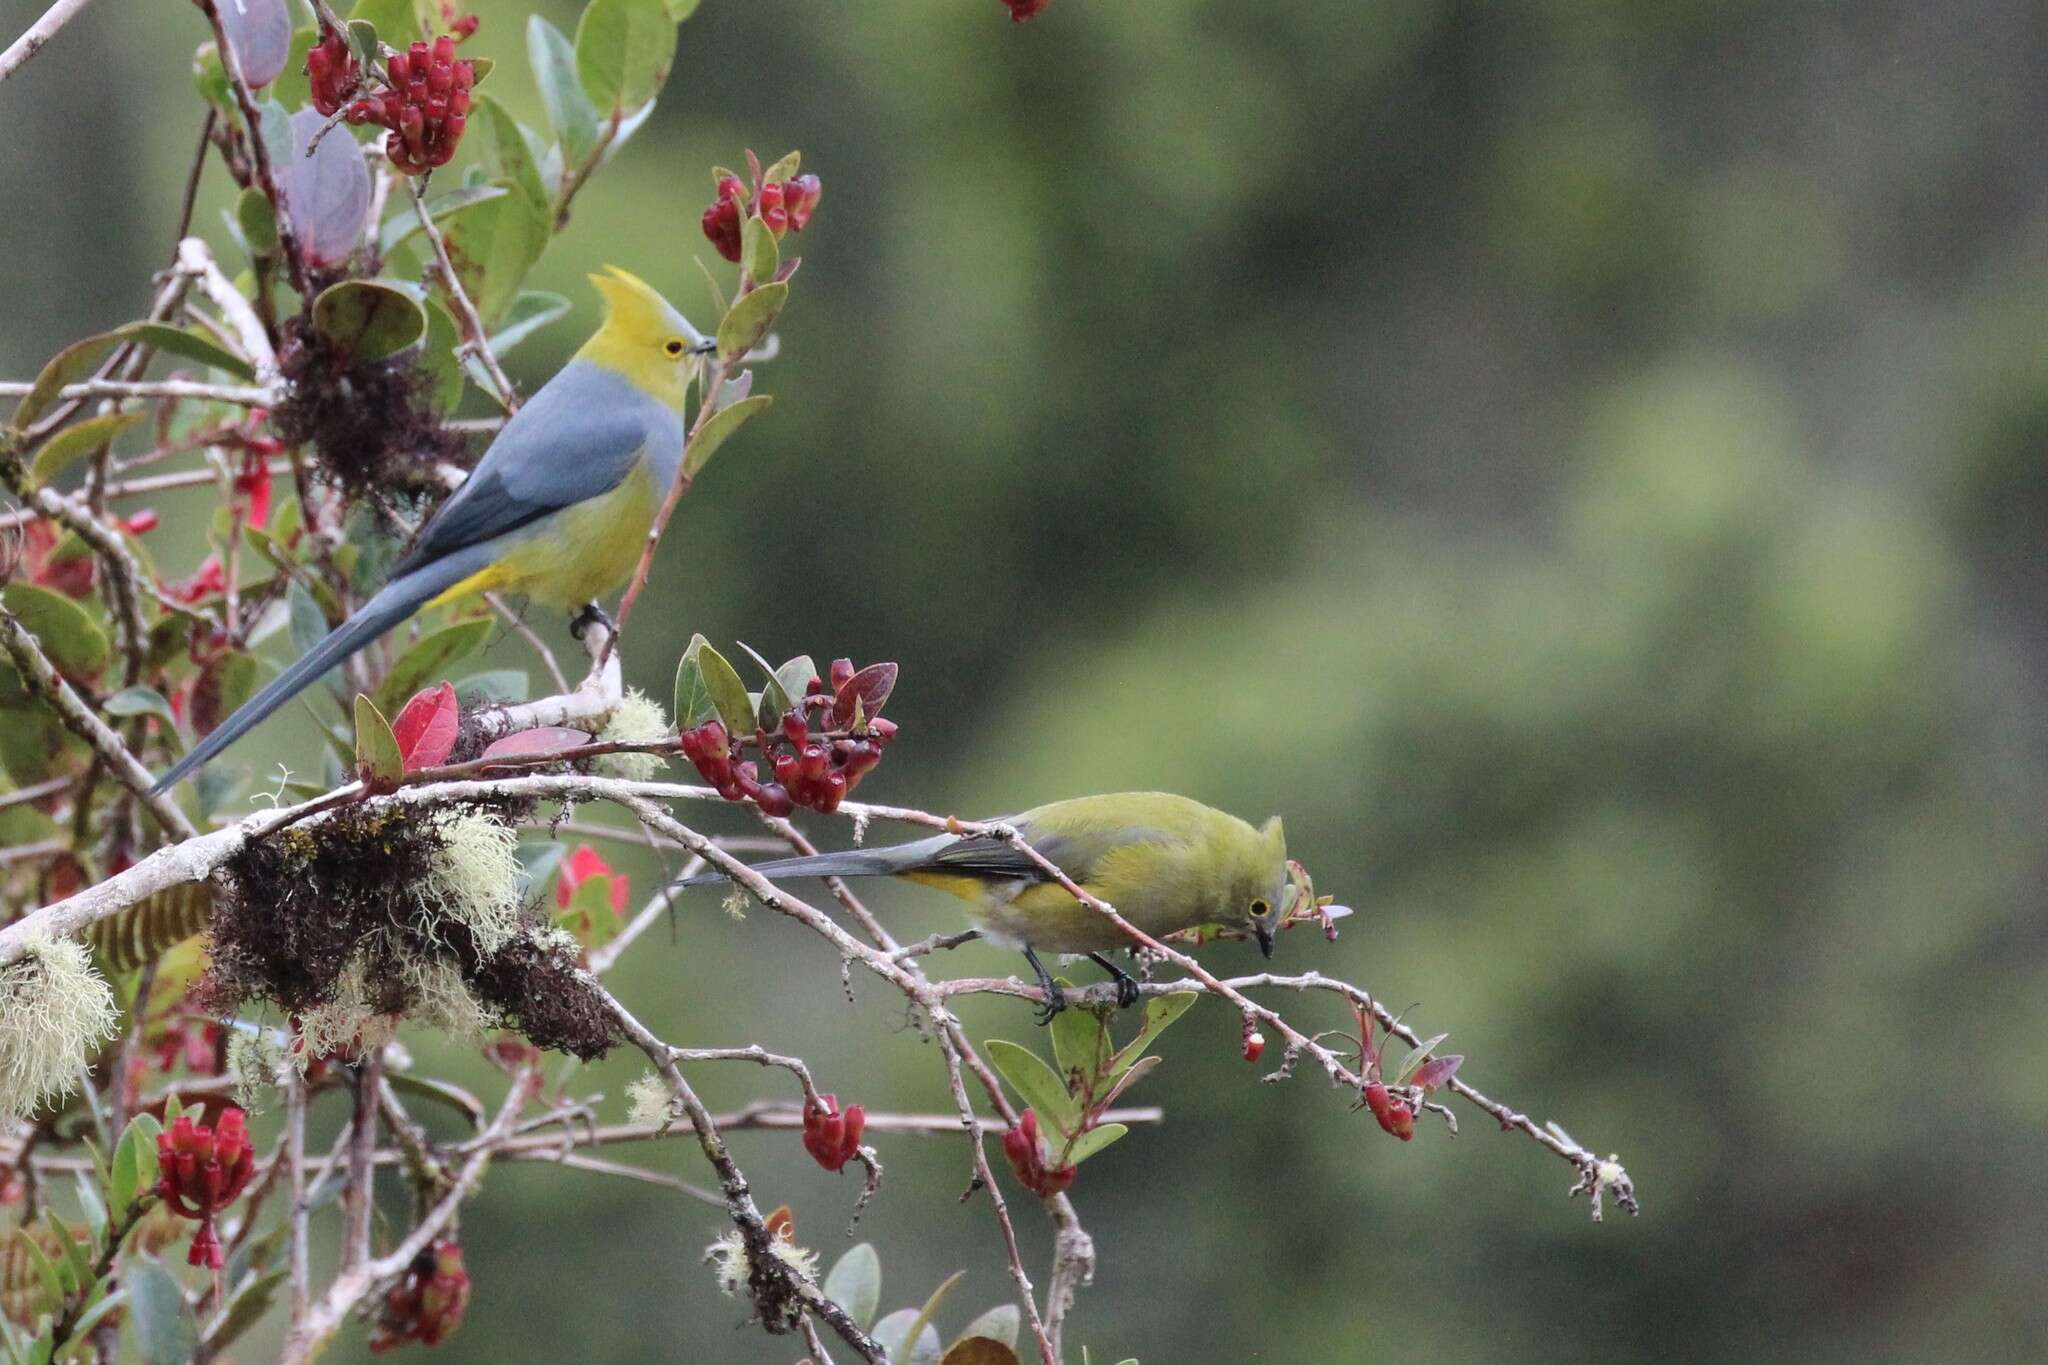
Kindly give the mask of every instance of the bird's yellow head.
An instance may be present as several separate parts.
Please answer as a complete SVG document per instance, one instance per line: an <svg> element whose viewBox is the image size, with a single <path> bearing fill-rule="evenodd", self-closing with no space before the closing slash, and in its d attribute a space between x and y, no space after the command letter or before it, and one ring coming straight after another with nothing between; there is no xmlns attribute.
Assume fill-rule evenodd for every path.
<svg viewBox="0 0 2048 1365"><path fill-rule="evenodd" d="M1257 832L1258 849L1248 868L1249 884L1243 888L1245 915L1264 956L1271 958L1275 937L1281 923L1289 913L1290 880L1283 824L1279 816L1273 816Z"/></svg>
<svg viewBox="0 0 2048 1365"><path fill-rule="evenodd" d="M650 285L623 269L609 265L603 273L588 277L605 301L606 318L579 353L579 357L622 373L632 384L679 407L700 352L703 336Z"/></svg>

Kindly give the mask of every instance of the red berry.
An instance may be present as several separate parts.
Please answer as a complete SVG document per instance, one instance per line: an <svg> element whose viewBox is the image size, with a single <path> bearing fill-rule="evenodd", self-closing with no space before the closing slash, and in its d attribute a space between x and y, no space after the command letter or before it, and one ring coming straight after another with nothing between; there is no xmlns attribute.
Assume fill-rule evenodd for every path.
<svg viewBox="0 0 2048 1365"><path fill-rule="evenodd" d="M814 175L802 175L782 184L783 201L787 210L789 230L800 232L805 228L821 197L822 187L820 179Z"/></svg>

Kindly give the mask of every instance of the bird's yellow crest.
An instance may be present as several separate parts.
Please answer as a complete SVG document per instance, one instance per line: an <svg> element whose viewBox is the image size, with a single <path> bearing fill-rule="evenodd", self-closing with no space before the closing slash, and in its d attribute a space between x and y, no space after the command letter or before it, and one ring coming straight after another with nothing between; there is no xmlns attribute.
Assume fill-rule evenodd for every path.
<svg viewBox="0 0 2048 1365"><path fill-rule="evenodd" d="M606 303L606 319L578 354L580 358L618 371L639 387L680 406L699 334L651 285L617 266L606 266L605 272L587 277Z"/></svg>

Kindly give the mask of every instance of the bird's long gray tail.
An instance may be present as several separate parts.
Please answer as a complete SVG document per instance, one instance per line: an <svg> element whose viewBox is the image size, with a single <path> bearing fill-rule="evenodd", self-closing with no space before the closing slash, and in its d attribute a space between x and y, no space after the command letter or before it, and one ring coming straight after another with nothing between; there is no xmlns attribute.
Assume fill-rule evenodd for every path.
<svg viewBox="0 0 2048 1365"><path fill-rule="evenodd" d="M470 556L458 555L423 567L392 581L327 636L253 696L174 764L155 784L151 794L162 793L175 786L311 684L366 645L413 615L426 601L483 566L469 563Z"/></svg>
<svg viewBox="0 0 2048 1365"><path fill-rule="evenodd" d="M785 859L754 865L753 870L769 878L848 877L894 875L928 865L936 853L957 841L954 836L942 834L929 839L879 849L861 849ZM678 887L687 888L725 880L726 874L714 871L687 878Z"/></svg>

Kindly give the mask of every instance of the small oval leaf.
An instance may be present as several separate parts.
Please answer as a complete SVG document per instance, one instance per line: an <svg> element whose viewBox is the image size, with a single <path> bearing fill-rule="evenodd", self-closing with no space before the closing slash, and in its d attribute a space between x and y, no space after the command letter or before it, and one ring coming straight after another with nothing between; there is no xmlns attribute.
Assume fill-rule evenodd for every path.
<svg viewBox="0 0 2048 1365"><path fill-rule="evenodd" d="M493 742L480 755L481 760L503 759L548 754L589 744L593 741L588 733L568 727L549 726L519 731Z"/></svg>
<svg viewBox="0 0 2048 1365"><path fill-rule="evenodd" d="M313 314L314 330L358 363L372 362L388 358L418 341L426 330L426 316L420 304L405 290L374 280L345 280L323 290L315 300Z"/></svg>
<svg viewBox="0 0 2048 1365"><path fill-rule="evenodd" d="M789 288L786 283L775 282L760 285L737 300L721 321L717 333L718 354L721 360L729 362L744 354L762 341L787 303Z"/></svg>
<svg viewBox="0 0 2048 1365"><path fill-rule="evenodd" d="M289 117L290 144L287 164L280 168L280 187L295 235L308 264L330 268L342 264L353 253L367 225L372 195L371 177L361 149L345 127L331 128L314 143L327 121L315 110L306 108Z"/></svg>
<svg viewBox="0 0 2048 1365"><path fill-rule="evenodd" d="M389 723L368 696L358 693L354 703L356 769L359 779L373 789L393 789L404 775L404 765L397 741Z"/></svg>
<svg viewBox="0 0 2048 1365"><path fill-rule="evenodd" d="M772 396L764 394L751 396L721 408L704 425L690 442L684 457L684 476L694 478L705 466L718 449L752 417L765 410L772 404Z"/></svg>
<svg viewBox="0 0 2048 1365"><path fill-rule="evenodd" d="M236 56L241 75L252 89L259 89L276 79L286 66L293 34L291 19L284 0L218 0L217 9L221 28Z"/></svg>

